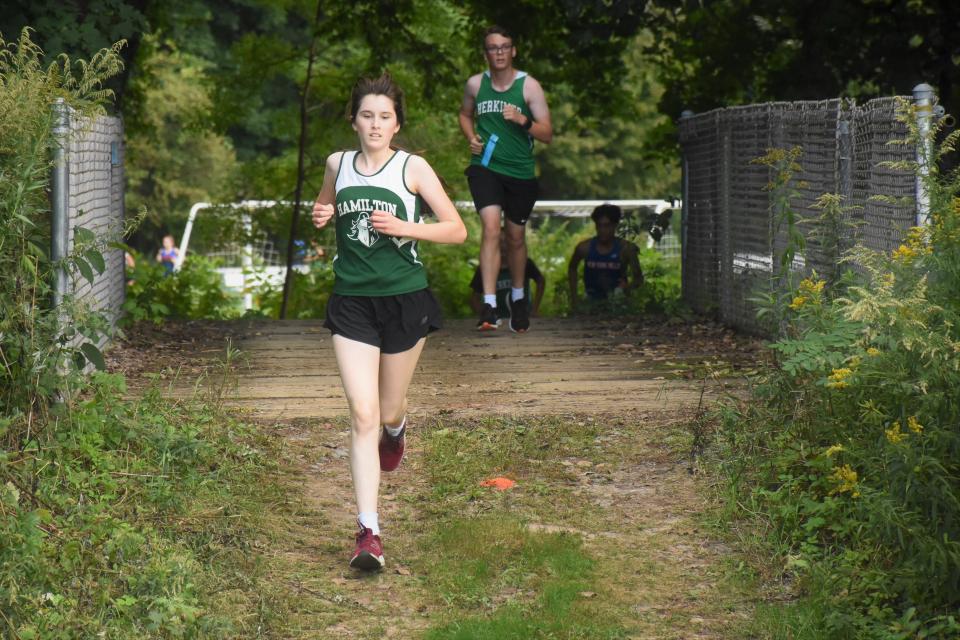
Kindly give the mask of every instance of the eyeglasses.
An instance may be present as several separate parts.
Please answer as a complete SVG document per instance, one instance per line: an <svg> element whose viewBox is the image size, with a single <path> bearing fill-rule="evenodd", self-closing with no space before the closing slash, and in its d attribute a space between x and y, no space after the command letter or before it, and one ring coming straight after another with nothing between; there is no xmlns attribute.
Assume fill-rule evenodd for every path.
<svg viewBox="0 0 960 640"><path fill-rule="evenodd" d="M496 53L504 53L508 52L513 48L513 44L504 44L506 45L494 46L484 46L486 52L491 54Z"/></svg>

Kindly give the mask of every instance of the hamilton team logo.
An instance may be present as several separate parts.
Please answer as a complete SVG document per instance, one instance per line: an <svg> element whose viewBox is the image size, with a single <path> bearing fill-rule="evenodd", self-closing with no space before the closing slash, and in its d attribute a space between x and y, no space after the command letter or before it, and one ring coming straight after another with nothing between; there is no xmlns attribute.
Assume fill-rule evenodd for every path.
<svg viewBox="0 0 960 640"><path fill-rule="evenodd" d="M359 242L368 248L373 246L379 239L379 234L374 228L370 219L369 213L363 211L351 225L351 229L348 234L348 238Z"/></svg>

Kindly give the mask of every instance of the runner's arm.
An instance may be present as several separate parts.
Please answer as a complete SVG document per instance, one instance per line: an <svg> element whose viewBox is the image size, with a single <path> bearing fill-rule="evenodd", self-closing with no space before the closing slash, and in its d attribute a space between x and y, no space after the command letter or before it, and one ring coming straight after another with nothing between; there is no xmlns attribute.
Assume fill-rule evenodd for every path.
<svg viewBox="0 0 960 640"><path fill-rule="evenodd" d="M627 264L628 275L627 284L625 288L627 292L634 289L640 288L644 283L644 278L641 266L640 267L638 256L638 248L633 242L627 242L623 254L623 256Z"/></svg>
<svg viewBox="0 0 960 640"><path fill-rule="evenodd" d="M460 110L458 115L460 127L462 132L469 144L472 155L478 155L482 153L483 149L483 141L477 133L475 128L474 113L476 105L476 96L479 89L480 79L480 75L475 75L468 80L465 87Z"/></svg>
<svg viewBox="0 0 960 640"><path fill-rule="evenodd" d="M528 105L532 114L533 123L528 132L533 138L548 145L553 139L553 132L549 109L542 87L533 77L528 76L523 88L524 98Z"/></svg>
<svg viewBox="0 0 960 640"><path fill-rule="evenodd" d="M578 268L580 263L584 258L588 247L587 240L578 244L571 257L568 267L568 279L570 298L570 305L572 309L577 305L578 299L577 295L578 287Z"/></svg>
<svg viewBox="0 0 960 640"><path fill-rule="evenodd" d="M321 228L327 224L333 215L336 195L335 184L340 165L344 152L338 152L330 155L327 159L322 187L315 201L311 215L313 223L317 228Z"/></svg>
<svg viewBox="0 0 960 640"><path fill-rule="evenodd" d="M404 179L411 192L420 196L439 219L436 223L424 224L402 220L390 213L375 210L370 217L374 229L389 236L442 243L458 244L463 243L467 236L466 228L456 208L447 195L435 172L422 157L411 155L407 163Z"/></svg>

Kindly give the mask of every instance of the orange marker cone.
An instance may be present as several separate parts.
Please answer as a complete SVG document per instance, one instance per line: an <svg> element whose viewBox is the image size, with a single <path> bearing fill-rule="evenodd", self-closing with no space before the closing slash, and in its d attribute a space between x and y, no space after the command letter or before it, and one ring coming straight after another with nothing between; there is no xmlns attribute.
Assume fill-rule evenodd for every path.
<svg viewBox="0 0 960 640"><path fill-rule="evenodd" d="M486 487L492 487L501 491L509 489L515 486L515 481L504 477L494 477L481 482L479 486Z"/></svg>

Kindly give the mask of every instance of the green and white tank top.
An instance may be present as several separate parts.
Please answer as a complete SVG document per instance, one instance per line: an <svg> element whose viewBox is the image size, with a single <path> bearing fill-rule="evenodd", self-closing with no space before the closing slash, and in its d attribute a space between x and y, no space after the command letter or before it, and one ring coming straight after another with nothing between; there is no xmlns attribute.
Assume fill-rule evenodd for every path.
<svg viewBox="0 0 960 640"><path fill-rule="evenodd" d="M523 87L528 73L518 70L513 82L509 88L504 91L498 91L493 88L489 69L483 73L476 98L475 121L477 131L486 146L483 153L471 157L471 164L484 166L484 157L488 158L485 166L494 172L520 179L535 179L535 166L533 154L533 137L519 125L503 119L503 111L506 104L514 104L528 119L533 116L523 96ZM490 152L486 149L495 134L497 138Z"/></svg>
<svg viewBox="0 0 960 640"><path fill-rule="evenodd" d="M410 156L407 152L398 150L376 174L362 175L356 168L357 151L343 152L335 184L336 194L335 207L337 254L333 263L335 277L334 294L359 296L381 296L396 295L421 290L427 287L426 273L418 254L416 241L408 238L398 238L381 235L373 227L369 217L374 210L387 211L406 221L422 223L417 196L408 189L404 180L405 166Z"/></svg>

